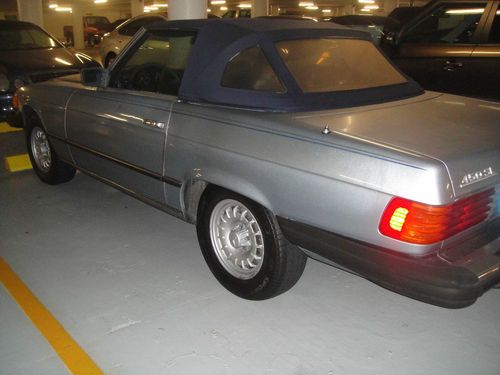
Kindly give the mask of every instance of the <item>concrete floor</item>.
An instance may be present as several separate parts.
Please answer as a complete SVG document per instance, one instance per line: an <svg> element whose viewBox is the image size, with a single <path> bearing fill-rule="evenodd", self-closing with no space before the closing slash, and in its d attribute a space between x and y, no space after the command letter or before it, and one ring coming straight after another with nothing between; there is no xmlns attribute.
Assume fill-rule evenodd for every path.
<svg viewBox="0 0 500 375"><path fill-rule="evenodd" d="M82 174L67 184L51 186L41 183L31 171L12 173L0 168L0 254L65 328L106 374L343 374L500 375L500 290L491 290L470 307L462 310L448 310L428 305L397 295L358 277L310 259L300 281L291 291L274 299L260 302L249 302L233 296L217 283L205 264L196 240L195 228L127 196ZM68 374L66 367L8 293L0 286L0 374ZM0 157L25 152L21 133L0 134Z"/></svg>

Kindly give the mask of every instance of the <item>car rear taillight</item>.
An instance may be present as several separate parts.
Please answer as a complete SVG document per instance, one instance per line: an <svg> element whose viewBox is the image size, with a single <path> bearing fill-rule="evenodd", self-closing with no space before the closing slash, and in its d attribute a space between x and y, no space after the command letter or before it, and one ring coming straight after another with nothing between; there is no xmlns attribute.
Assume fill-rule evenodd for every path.
<svg viewBox="0 0 500 375"><path fill-rule="evenodd" d="M429 244L441 241L477 224L483 221L489 216L494 198L495 190L490 189L480 193L457 201L449 205L441 206L428 205L397 197L390 201L383 214L380 222L379 229L382 234L395 239L416 244Z"/></svg>

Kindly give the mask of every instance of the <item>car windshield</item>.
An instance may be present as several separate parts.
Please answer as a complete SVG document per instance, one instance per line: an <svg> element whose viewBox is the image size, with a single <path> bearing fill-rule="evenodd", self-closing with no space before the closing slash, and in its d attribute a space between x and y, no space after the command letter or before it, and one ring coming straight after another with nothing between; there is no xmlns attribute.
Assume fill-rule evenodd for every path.
<svg viewBox="0 0 500 375"><path fill-rule="evenodd" d="M4 51L9 50L22 50L33 49L56 48L62 47L59 43L42 30L34 26L28 25L15 25L8 28L0 28L0 50Z"/></svg>
<svg viewBox="0 0 500 375"><path fill-rule="evenodd" d="M328 39L308 39L279 41L276 45L280 55L302 91L306 93L333 92L371 88L406 83L407 79L393 67L371 42L365 40L351 39Z"/></svg>

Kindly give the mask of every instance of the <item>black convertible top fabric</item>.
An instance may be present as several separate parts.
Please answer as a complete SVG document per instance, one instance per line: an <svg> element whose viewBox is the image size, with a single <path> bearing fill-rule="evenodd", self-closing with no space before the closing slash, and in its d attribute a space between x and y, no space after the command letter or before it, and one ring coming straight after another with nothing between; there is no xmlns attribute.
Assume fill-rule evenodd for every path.
<svg viewBox="0 0 500 375"><path fill-rule="evenodd" d="M329 37L351 38L372 41L369 33L351 29L331 23L300 20L254 19L208 19L204 20L193 20L171 21L146 27L149 31L174 30L197 30L197 36L184 73L178 97L181 101L200 102L276 111L300 111L347 107L395 100L417 95L423 92L422 88L409 78L407 83L381 87L356 90L321 93L303 93L286 67L274 45L275 42L282 40ZM240 52L255 45L259 45L286 89L286 93L280 93L230 88L221 85L221 79L226 65L231 58Z"/></svg>

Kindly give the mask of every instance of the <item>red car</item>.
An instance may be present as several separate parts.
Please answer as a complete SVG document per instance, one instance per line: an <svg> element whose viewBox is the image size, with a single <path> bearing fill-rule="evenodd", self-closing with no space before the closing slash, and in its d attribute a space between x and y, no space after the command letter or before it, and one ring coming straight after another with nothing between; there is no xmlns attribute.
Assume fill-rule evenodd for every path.
<svg viewBox="0 0 500 375"><path fill-rule="evenodd" d="M110 22L107 17L101 16L83 16L84 32L84 39L89 46L93 46L99 43L101 39L104 34L112 29L112 26Z"/></svg>

